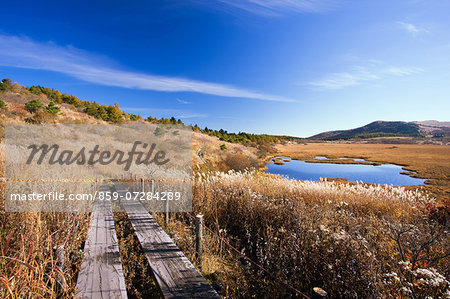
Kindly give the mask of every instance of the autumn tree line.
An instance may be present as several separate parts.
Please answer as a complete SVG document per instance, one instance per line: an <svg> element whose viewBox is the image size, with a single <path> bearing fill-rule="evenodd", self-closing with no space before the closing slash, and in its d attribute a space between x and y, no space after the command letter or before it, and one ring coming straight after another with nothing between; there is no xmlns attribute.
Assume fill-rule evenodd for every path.
<svg viewBox="0 0 450 299"><path fill-rule="evenodd" d="M207 126L203 129L194 124L193 129L194 131L198 131L218 138L223 141L234 143L250 144L255 143L253 144L270 143L277 143L283 141L292 141L299 140L299 138L288 136L282 136L263 134L254 134L242 132L236 133L230 133L223 129L217 130L209 129Z"/></svg>

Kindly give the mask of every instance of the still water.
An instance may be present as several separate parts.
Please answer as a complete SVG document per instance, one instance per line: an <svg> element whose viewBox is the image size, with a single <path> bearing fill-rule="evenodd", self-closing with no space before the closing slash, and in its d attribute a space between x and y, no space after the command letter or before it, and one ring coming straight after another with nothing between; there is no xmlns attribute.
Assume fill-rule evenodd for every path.
<svg viewBox="0 0 450 299"><path fill-rule="evenodd" d="M315 163L310 163L302 161L292 160L282 165L277 165L272 162L266 165L268 168L267 173L278 174L293 179L318 181L322 178L344 178L352 182L361 181L367 183L371 183L375 184L401 186L420 185L424 184L425 179L414 178L404 174L399 174L406 171L399 166L390 164L384 164L377 166L370 165L352 164Z"/></svg>

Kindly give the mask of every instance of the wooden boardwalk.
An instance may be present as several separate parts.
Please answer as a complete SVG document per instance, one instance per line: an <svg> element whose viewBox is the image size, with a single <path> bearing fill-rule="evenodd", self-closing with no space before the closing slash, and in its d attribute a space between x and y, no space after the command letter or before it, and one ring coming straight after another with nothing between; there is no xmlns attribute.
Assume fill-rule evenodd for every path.
<svg viewBox="0 0 450 299"><path fill-rule="evenodd" d="M95 201L90 225L84 250L84 257L80 272L78 276L77 285L77 290L75 294L75 298L127 298L126 289L115 228L111 205L110 201ZM99 191L106 191L110 189L106 183L102 183Z"/></svg>
<svg viewBox="0 0 450 299"><path fill-rule="evenodd" d="M129 201L124 201L120 203L127 213L128 217L139 240L164 298L221 298L218 294L152 217L139 202ZM111 205L109 201L97 201L94 204L89 231L85 245L84 256L77 282L75 298L127 298L125 283L120 256ZM100 191L118 192L125 198L123 187L118 182L111 186L104 182L100 187Z"/></svg>
<svg viewBox="0 0 450 299"><path fill-rule="evenodd" d="M183 253L159 225L155 220L144 208L140 202L128 201L122 201L121 204L125 210L139 240L164 298L221 298L218 294L186 257ZM115 183L115 190L125 198L124 192L127 192L119 183Z"/></svg>

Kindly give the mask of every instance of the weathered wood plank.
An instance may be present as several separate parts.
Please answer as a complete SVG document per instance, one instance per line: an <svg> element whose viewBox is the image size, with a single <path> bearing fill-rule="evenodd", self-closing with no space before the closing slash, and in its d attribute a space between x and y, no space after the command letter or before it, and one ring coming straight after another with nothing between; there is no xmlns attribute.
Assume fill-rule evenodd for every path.
<svg viewBox="0 0 450 299"><path fill-rule="evenodd" d="M162 293L165 298L221 298L218 294L188 259L148 212L144 208L140 202L122 200L121 205L125 210L139 240ZM114 184L118 193L124 198L126 190L118 183Z"/></svg>
<svg viewBox="0 0 450 299"><path fill-rule="evenodd" d="M78 276L75 298L127 298L125 283L119 251L111 205L109 201L97 201L94 204L94 208L92 213L90 226L84 250L84 256L80 272ZM99 191L109 191L110 189L106 183L102 183Z"/></svg>

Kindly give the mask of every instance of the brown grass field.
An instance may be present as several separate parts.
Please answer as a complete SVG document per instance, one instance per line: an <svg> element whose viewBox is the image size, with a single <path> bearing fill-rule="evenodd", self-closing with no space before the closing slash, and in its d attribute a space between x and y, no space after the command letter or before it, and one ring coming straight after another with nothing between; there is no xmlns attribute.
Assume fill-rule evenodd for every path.
<svg viewBox="0 0 450 299"><path fill-rule="evenodd" d="M424 188L432 193L438 200L448 200L450 197L450 146L440 145L398 144L371 144L339 143L310 143L306 144L297 144L279 145L276 147L278 151L277 155L290 157L294 159L307 161L311 162L315 156L325 156L331 160L319 160L323 163L330 162L336 163L335 159L344 157L353 158L361 158L369 161L381 163L389 163L403 166L403 169L418 172L412 176L428 179ZM339 163L348 163L350 161L340 160Z"/></svg>

